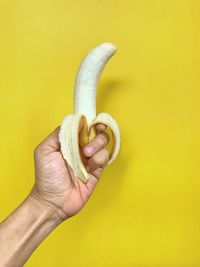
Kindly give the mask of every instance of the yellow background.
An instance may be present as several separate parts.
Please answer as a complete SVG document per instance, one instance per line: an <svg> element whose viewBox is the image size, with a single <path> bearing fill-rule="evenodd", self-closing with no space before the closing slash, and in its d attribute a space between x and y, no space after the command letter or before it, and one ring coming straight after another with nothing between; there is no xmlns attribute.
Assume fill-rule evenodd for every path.
<svg viewBox="0 0 200 267"><path fill-rule="evenodd" d="M0 220L4 218L21 203L32 187L34 180L33 149L40 142L59 124L65 115L73 112L73 89L76 72L83 57L92 48L105 41L110 41L118 46L118 51L105 68L98 87L97 104L98 112L109 112L118 122L121 130L122 144L120 155L112 165L107 167L95 192L85 208L76 216L59 226L37 249L27 263L26 267L68 267L149 267L200 266L200 100L200 15L200 1L124 0L86 0L82 1L62 0L20 0L16 1L0 0L0 119L1 123L0 154Z"/></svg>

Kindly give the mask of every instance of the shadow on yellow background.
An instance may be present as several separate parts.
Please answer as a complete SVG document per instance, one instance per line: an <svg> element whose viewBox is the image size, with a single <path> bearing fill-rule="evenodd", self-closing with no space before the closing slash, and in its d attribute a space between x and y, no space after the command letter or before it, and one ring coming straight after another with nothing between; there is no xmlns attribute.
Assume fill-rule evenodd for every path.
<svg viewBox="0 0 200 267"><path fill-rule="evenodd" d="M111 166L107 166L91 199L81 213L59 226L37 249L27 263L26 267L63 267L68 266L81 267L151 267L200 266L200 181L200 103L200 51L200 2L193 0L176 0L164 1L158 0L118 1L110 0L94 1L42 0L31 1L18 0L14 1L0 0L0 7L0 93L1 146L0 161L1 172L0 187L0 220L4 218L19 205L31 189L34 179L33 148L58 126L66 114L73 113L73 88L77 69L84 55L92 48L106 40L118 45L118 51L105 68L99 84L97 96L97 112L108 112L119 122L122 138L121 154Z"/></svg>

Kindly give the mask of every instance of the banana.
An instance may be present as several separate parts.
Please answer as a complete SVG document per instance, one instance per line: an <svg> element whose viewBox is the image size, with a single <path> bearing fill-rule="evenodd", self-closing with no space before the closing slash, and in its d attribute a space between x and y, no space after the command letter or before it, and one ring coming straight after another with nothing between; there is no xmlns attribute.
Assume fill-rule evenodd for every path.
<svg viewBox="0 0 200 267"><path fill-rule="evenodd" d="M112 116L106 113L102 113L96 114L96 90L98 81L103 70L107 62L117 50L117 47L113 44L109 42L105 42L92 49L83 59L80 65L76 76L74 92L74 114L70 114L65 116L61 124L59 135L59 139L61 146L61 153L72 171L74 176L81 180L83 183L87 183L89 179L89 175L84 166L80 151L80 147L83 147L96 136L95 124L99 123L107 124L106 130L105 130L109 137L109 141L105 148L108 150L110 156L108 164L114 161L118 154L120 149L120 131L117 122L112 117ZM82 119L83 123L83 126L79 132L79 126Z"/></svg>

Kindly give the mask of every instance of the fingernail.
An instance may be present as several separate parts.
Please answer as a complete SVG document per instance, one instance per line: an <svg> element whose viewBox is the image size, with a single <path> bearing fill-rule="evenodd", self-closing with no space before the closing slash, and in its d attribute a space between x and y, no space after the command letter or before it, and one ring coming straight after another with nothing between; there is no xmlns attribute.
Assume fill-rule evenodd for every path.
<svg viewBox="0 0 200 267"><path fill-rule="evenodd" d="M93 151L93 147L89 146L84 149L86 153L90 155Z"/></svg>

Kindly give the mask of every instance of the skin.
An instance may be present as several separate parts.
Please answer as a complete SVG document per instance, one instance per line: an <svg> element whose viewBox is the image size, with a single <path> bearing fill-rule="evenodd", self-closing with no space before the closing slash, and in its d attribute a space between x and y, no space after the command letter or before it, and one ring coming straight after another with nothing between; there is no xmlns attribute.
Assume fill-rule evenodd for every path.
<svg viewBox="0 0 200 267"><path fill-rule="evenodd" d="M60 145L58 137L60 125L44 140L36 147L34 152L35 170L35 182L30 193L26 198L0 225L0 267L22 267L32 253L43 240L60 224L80 211L84 206L93 192L99 180L101 174L109 159L109 154L104 148L108 141L108 137L105 132L106 126L102 124L96 125L97 134L94 140L93 140L83 148L80 148L81 157L85 166L88 171L90 178L87 184L83 184L80 180L75 177L63 158L60 149ZM79 131L83 125L81 121Z"/></svg>

